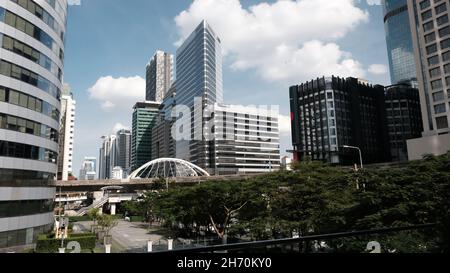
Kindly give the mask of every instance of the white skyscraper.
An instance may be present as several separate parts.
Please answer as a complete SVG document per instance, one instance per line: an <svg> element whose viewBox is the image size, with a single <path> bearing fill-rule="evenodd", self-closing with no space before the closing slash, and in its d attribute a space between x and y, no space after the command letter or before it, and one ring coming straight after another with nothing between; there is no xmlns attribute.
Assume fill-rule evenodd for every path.
<svg viewBox="0 0 450 273"><path fill-rule="evenodd" d="M174 76L173 73L174 58L173 55L162 51L157 51L153 57L147 65L146 70L146 100L149 101L162 102L162 101L172 85Z"/></svg>
<svg viewBox="0 0 450 273"><path fill-rule="evenodd" d="M450 13L450 5L449 1L415 0L408 0L408 7L411 29L414 43L414 52L417 70L424 129L423 138L408 140L408 151L410 160L420 159L426 154L440 155L450 151L450 25L449 21Z"/></svg>
<svg viewBox="0 0 450 273"><path fill-rule="evenodd" d="M102 137L103 141L100 149L99 162L99 179L107 179L111 178L112 172L116 161L117 153L116 139L116 135L106 136Z"/></svg>
<svg viewBox="0 0 450 273"><path fill-rule="evenodd" d="M74 137L75 116L76 106L76 102L73 98L72 92L69 86L65 84L63 88L62 96L61 101L61 118L59 140L58 168L58 180L68 181L69 177L69 173L73 175L73 159Z"/></svg>

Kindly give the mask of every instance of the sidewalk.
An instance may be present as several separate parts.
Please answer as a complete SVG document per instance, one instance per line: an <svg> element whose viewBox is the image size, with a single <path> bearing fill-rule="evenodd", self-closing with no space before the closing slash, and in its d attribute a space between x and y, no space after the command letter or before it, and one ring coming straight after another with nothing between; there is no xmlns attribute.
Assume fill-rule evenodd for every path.
<svg viewBox="0 0 450 273"><path fill-rule="evenodd" d="M116 253L125 252L128 250L141 249L147 249L147 241L153 241L155 246L161 240L166 240L163 236L149 233L146 223L142 223L138 222L135 223L129 222L123 220L119 220L118 225L111 230L111 234L113 238L112 252ZM77 226L82 232L90 232L91 222L78 222L73 226Z"/></svg>
<svg viewBox="0 0 450 273"><path fill-rule="evenodd" d="M115 243L117 243L118 247L125 250L142 248L146 248L148 241L158 242L164 238L160 235L153 234L149 234L145 223L132 223L124 221L119 221L119 225L112 229L111 234Z"/></svg>

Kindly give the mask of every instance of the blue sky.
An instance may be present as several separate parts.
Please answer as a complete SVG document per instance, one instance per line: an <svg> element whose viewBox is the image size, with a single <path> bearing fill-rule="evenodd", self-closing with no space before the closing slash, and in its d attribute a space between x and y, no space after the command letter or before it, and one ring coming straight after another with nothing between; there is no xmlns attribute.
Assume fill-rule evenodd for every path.
<svg viewBox="0 0 450 273"><path fill-rule="evenodd" d="M154 52L159 49L175 54L178 43L192 31L202 19L207 19L222 39L224 46L224 95L226 103L245 105L279 105L282 116L281 132L282 152L290 148L288 87L322 75L355 76L364 78L373 83L390 84L383 22L382 9L374 0L375 5L369 5L365 0L300 0L296 1L216 0L131 0L81 0L78 5L70 5L65 56L65 81L72 87L77 104L75 134L74 173L77 177L84 156L98 156L101 136L113 133L113 128L130 127L133 102L144 99L144 87L145 67Z"/></svg>

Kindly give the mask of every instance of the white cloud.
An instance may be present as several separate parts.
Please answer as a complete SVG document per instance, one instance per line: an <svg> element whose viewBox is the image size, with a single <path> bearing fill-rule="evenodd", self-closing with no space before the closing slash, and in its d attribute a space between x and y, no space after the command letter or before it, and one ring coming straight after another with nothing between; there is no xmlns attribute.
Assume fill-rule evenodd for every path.
<svg viewBox="0 0 450 273"><path fill-rule="evenodd" d="M280 113L279 118L279 125L280 137L291 137L291 120L290 116L281 115Z"/></svg>
<svg viewBox="0 0 450 273"><path fill-rule="evenodd" d="M125 129L126 130L130 130L130 127L122 124L123 123L116 123L113 128L112 130L112 134L116 134L119 130Z"/></svg>
<svg viewBox="0 0 450 273"><path fill-rule="evenodd" d="M386 65L380 64L372 64L371 66L370 64L368 71L371 73L375 75L383 75L388 73L388 69Z"/></svg>
<svg viewBox="0 0 450 273"><path fill-rule="evenodd" d="M260 3L252 6L247 9L243 8L239 0L195 0L188 9L180 13L175 19L181 39L185 39L202 20L206 19L220 36L223 44L224 54L230 58L233 69L238 70L254 69L262 78L268 81L283 81L291 84L310 79L314 77L333 74L341 76L350 76L365 77L365 72L360 63L352 58L351 54L342 51L336 42L361 23L368 21L368 13L362 10L355 5L356 0L316 0L278 1L274 3Z"/></svg>
<svg viewBox="0 0 450 273"><path fill-rule="evenodd" d="M78 6L81 5L81 0L68 0L68 5L74 6Z"/></svg>
<svg viewBox="0 0 450 273"><path fill-rule="evenodd" d="M91 99L97 100L101 103L101 107L106 111L115 109L116 108L126 109L130 110L137 101L143 101L145 98L145 80L139 76L124 78L126 77L114 78L109 76L99 78L95 84L88 90Z"/></svg>

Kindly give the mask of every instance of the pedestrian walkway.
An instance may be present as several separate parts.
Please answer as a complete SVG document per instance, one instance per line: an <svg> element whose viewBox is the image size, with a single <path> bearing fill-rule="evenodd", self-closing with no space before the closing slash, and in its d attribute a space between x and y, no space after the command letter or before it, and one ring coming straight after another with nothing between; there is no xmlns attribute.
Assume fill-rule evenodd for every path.
<svg viewBox="0 0 450 273"><path fill-rule="evenodd" d="M153 234L149 233L147 228L147 224L143 223L135 223L124 221L119 221L118 225L112 229L111 234L113 236L113 240L122 248L127 250L129 249L146 248L148 241L158 242L164 238L160 235Z"/></svg>
<svg viewBox="0 0 450 273"><path fill-rule="evenodd" d="M113 238L113 250L120 252L126 252L130 250L142 249L143 253L147 248L147 241L153 241L156 247L160 242L166 244L166 240L163 236L151 233L151 229L149 233L148 227L146 223L135 222L130 222L122 220L119 220L118 225L111 230L111 234ZM76 226L78 230L83 231L90 231L91 222L79 222L73 225Z"/></svg>

